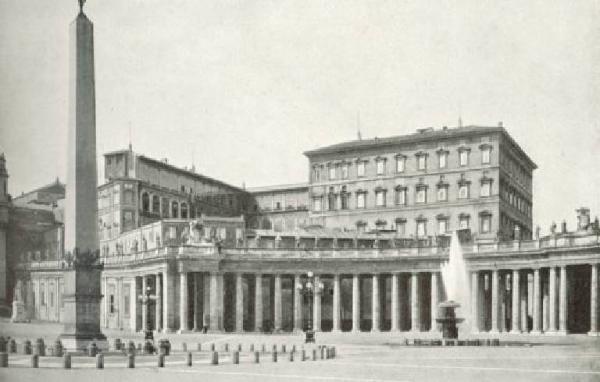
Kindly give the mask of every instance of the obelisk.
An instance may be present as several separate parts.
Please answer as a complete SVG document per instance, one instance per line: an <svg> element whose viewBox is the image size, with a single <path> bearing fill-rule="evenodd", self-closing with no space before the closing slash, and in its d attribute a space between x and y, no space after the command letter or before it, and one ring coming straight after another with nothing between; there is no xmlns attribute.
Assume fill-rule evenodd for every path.
<svg viewBox="0 0 600 382"><path fill-rule="evenodd" d="M67 148L67 178L65 212L65 244L66 260L64 303L64 330L60 337L64 346L70 350L84 350L92 341L100 348L107 348L106 337L100 332L101 273L102 267L98 262L97 211L97 176L96 153L95 98L93 25L83 11L83 0L79 0L79 13L70 26L69 125Z"/></svg>

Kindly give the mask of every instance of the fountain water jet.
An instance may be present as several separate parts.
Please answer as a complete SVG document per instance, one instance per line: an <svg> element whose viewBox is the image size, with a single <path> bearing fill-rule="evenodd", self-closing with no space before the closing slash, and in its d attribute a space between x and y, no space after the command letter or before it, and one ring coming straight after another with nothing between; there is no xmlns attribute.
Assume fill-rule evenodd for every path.
<svg viewBox="0 0 600 382"><path fill-rule="evenodd" d="M451 238L449 252L449 260L441 266L442 279L446 293L447 301L440 304L440 311L446 309L451 305L455 308L455 317L463 318L464 322L460 327L460 331L464 333L469 332L471 327L470 288L470 283L469 276L463 254L461 245L457 231L453 231ZM445 316L443 316L439 322L443 322Z"/></svg>

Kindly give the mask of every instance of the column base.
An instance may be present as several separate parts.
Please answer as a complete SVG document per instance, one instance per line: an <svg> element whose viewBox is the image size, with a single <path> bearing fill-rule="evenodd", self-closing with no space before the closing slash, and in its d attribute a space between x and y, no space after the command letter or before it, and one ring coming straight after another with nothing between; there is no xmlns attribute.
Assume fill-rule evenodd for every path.
<svg viewBox="0 0 600 382"><path fill-rule="evenodd" d="M182 334L191 333L192 331L188 329L179 329L178 331L177 329L177 334Z"/></svg>
<svg viewBox="0 0 600 382"><path fill-rule="evenodd" d="M492 329L486 333L489 333L487 334L494 335L499 335L500 333L501 332L497 329Z"/></svg>
<svg viewBox="0 0 600 382"><path fill-rule="evenodd" d="M162 333L174 333L174 330L170 328L163 328L162 331Z"/></svg>
<svg viewBox="0 0 600 382"><path fill-rule="evenodd" d="M354 329L354 327L351 331L351 333L361 333L361 330L359 329Z"/></svg>
<svg viewBox="0 0 600 382"><path fill-rule="evenodd" d="M370 333L379 333L382 331L379 329L372 329L371 328Z"/></svg>
<svg viewBox="0 0 600 382"><path fill-rule="evenodd" d="M588 336L592 336L596 337L600 336L600 332L596 331L590 331L589 333L588 331Z"/></svg>
<svg viewBox="0 0 600 382"><path fill-rule="evenodd" d="M512 330L508 332L509 334L514 335L520 335L523 333L519 330Z"/></svg>
<svg viewBox="0 0 600 382"><path fill-rule="evenodd" d="M542 335L542 332L539 330L533 330L528 333L531 335Z"/></svg>
<svg viewBox="0 0 600 382"><path fill-rule="evenodd" d="M553 333L556 335L562 336L566 336L568 334L566 330L559 330Z"/></svg>
<svg viewBox="0 0 600 382"><path fill-rule="evenodd" d="M342 332L341 329L332 329L330 333L340 333Z"/></svg>

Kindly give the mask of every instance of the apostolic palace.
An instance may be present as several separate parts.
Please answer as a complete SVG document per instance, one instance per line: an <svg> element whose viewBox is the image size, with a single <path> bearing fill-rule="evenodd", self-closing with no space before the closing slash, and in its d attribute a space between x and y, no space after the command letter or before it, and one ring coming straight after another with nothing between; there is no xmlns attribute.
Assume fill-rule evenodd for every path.
<svg viewBox="0 0 600 382"><path fill-rule="evenodd" d="M197 173L194 168L181 168L134 152L132 147L104 154L104 182L98 188L98 234L102 264L101 327L126 330L195 331L204 327L212 331L299 331L305 329L310 315L317 331L401 331L424 332L437 330L434 307L446 297L439 267L448 260L449 233L459 229L462 248L468 267L472 332L549 334L598 333L599 309L600 229L587 208L577 208L577 226L569 231L564 221L544 236L532 224L532 175L537 166L501 124L492 127L466 126L419 129L413 134L383 138L353 140L305 152L310 171L304 184L242 189ZM0 294L7 311L17 289L23 297L29 319L59 321L63 318L63 270L69 258L64 249L63 219L65 186L59 181L13 198L7 192L8 174L5 157L0 158ZM312 310L299 287L313 271L316 294ZM143 304L144 293L153 297Z"/></svg>

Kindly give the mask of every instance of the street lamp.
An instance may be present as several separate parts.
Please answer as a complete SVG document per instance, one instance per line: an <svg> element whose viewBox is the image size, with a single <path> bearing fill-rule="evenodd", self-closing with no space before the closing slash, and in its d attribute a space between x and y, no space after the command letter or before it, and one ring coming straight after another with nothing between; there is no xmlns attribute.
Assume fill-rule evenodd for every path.
<svg viewBox="0 0 600 382"><path fill-rule="evenodd" d="M312 271L307 272L307 277L305 281L300 281L296 286L299 292L304 296L308 296L309 302L309 309L308 326L305 332L305 343L315 343L315 333L313 329L313 318L314 300L315 296L321 292L324 288L323 283L319 281L317 284L315 281L315 277Z"/></svg>
<svg viewBox="0 0 600 382"><path fill-rule="evenodd" d="M138 300L142 303L141 304L146 306L146 329L144 333L144 340L154 340L153 336L153 332L151 328L151 323L150 316L148 313L148 307L150 302L157 299L156 295L151 295L151 287L147 286L143 294L138 296Z"/></svg>

